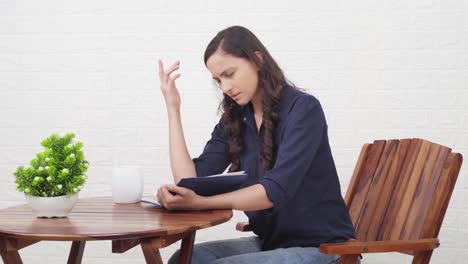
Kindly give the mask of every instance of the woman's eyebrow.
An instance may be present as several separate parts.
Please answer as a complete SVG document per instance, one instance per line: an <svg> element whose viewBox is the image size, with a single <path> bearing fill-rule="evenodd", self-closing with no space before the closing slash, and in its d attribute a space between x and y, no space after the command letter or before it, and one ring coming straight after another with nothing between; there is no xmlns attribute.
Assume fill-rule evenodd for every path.
<svg viewBox="0 0 468 264"><path fill-rule="evenodd" d="M231 70L235 70L237 68L235 67L231 67L229 68L228 68L221 72L220 77L221 77L225 76L227 71ZM216 80L218 79L217 77L213 76L212 78Z"/></svg>

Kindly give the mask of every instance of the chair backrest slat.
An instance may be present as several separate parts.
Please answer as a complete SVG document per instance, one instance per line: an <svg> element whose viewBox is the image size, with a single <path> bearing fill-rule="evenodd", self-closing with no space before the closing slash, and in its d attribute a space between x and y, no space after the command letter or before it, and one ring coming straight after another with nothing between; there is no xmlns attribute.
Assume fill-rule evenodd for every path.
<svg viewBox="0 0 468 264"><path fill-rule="evenodd" d="M401 202L399 208L395 208L397 211L395 222L392 228L392 231L390 235L390 240L396 240L400 239L400 236L407 219L412 202L420 179L428 156L431 145L431 142L423 141L420 149L417 155L416 161L413 169L411 172L409 180L407 186L402 186L401 190L405 189L403 193L400 192L398 195L402 195Z"/></svg>
<svg viewBox="0 0 468 264"><path fill-rule="evenodd" d="M345 196L345 203L348 209L351 207L351 202L354 198L355 193L364 167L366 166L366 162L369 150L372 145L370 144L364 144L362 148L359 156L350 182Z"/></svg>
<svg viewBox="0 0 468 264"><path fill-rule="evenodd" d="M422 228L420 234L420 238L427 238L438 237L439 232L454 188L463 160L462 154L456 153L450 153L444 165L444 167L436 187Z"/></svg>
<svg viewBox="0 0 468 264"><path fill-rule="evenodd" d="M388 161L389 167L385 175L385 182L382 183L382 188L379 188L379 192L375 192L376 201L376 208L373 214L372 220L369 225L367 234L365 238L366 241L373 241L377 240L381 233L382 227L388 220L386 217L386 213L390 206L392 196L404 163L411 141L412 140L407 139L399 141L393 141L397 143L395 154L392 159ZM370 196L368 200L374 199Z"/></svg>
<svg viewBox="0 0 468 264"><path fill-rule="evenodd" d="M422 139L403 139L401 140L377 140L370 144L365 144L362 149L353 174L345 199L349 212L357 233L357 239L361 241L392 240L407 239L437 238L462 162L462 156L457 153L451 153L451 149Z"/></svg>
<svg viewBox="0 0 468 264"><path fill-rule="evenodd" d="M404 195L407 187L415 164L417 159L417 152L418 154L422 144L422 140L416 139L407 140L409 145L407 152L404 158L402 167L399 173L395 176L397 179L396 185L391 194L390 203L387 209L385 214L383 223L377 240L389 240L393 233L393 227L396 221L399 208L403 202Z"/></svg>
<svg viewBox="0 0 468 264"><path fill-rule="evenodd" d="M383 188L391 164L394 158L398 144L398 140L391 140L386 143L376 170L373 176L369 190L365 200L362 212L360 217L361 219L358 223L357 230L358 232L357 236L363 241L367 241L374 240L377 235L377 231L370 228L372 222L377 221L383 217L383 215L376 215L376 210L378 206L382 206L379 202L379 198Z"/></svg>
<svg viewBox="0 0 468 264"><path fill-rule="evenodd" d="M356 186L353 186L354 191L353 198L350 203L349 208L349 212L354 226L357 226L360 215L363 209L365 200L372 181L373 176L376 170L383 150L385 145L385 141L375 141L369 148L365 160L361 161L366 165L359 172L359 174L354 175L359 179L355 182ZM358 163L357 168L360 167Z"/></svg>
<svg viewBox="0 0 468 264"><path fill-rule="evenodd" d="M451 149L440 145L433 144L431 147L430 154L421 178L418 184L413 202L410 211L407 222L400 237L402 239L418 239L430 204L438 181L440 177L444 164Z"/></svg>

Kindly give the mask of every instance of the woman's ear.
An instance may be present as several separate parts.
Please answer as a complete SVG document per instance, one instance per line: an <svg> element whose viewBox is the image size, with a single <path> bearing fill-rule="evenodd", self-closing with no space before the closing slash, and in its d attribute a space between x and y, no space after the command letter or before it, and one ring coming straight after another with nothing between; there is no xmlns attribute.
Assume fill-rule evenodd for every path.
<svg viewBox="0 0 468 264"><path fill-rule="evenodd" d="M254 52L254 53L257 57L260 63L261 66L263 63L263 56L261 52L257 51Z"/></svg>

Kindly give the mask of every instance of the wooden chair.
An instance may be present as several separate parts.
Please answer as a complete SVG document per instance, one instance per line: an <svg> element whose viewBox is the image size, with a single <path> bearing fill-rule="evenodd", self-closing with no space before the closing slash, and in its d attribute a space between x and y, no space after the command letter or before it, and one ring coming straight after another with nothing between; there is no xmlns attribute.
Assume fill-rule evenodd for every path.
<svg viewBox="0 0 468 264"><path fill-rule="evenodd" d="M342 256L340 260L341 264L355 263L359 255L365 253L398 252L414 255L412 263L420 264L429 263L433 250L439 246L438 236L462 162L462 155L458 153L452 153L450 148L420 139L404 139L400 140L378 140L363 146L345 197L345 202L348 208L357 236L357 240L352 240L342 243L332 243L320 245L320 251L327 254L337 254ZM236 228L241 231L249 231L250 227L245 223L239 223Z"/></svg>

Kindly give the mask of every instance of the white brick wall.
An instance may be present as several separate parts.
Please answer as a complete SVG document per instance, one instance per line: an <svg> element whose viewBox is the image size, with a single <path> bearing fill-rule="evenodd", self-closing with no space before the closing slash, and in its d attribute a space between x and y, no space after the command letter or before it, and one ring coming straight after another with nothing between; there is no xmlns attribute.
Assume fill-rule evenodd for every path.
<svg viewBox="0 0 468 264"><path fill-rule="evenodd" d="M130 164L142 166L145 180L145 193L150 194L161 184L170 182L167 139L167 119L156 73L156 60L161 57L167 63L180 58L182 76L178 82L183 101L183 122L191 155L199 155L216 119L217 96L202 60L204 48L216 32L231 24L242 24L255 32L278 61L291 80L319 98L324 106L330 129L330 138L344 191L346 190L361 144L380 138L420 137L453 147L454 151L468 154L468 0L361 1L227 1L202 0L192 1L116 1L0 0L0 208L23 203L23 196L14 190L12 173L17 166L27 163L40 148L39 141L53 132L74 131L85 144L85 154L91 164L88 183L81 196L110 195L110 173L113 166ZM468 185L466 169L462 168L440 235L441 247L433 254L433 263L462 263L467 258L468 212ZM111 253L110 242L90 242L86 247L83 263L145 263L139 247L121 255ZM34 263L46 257L49 263L65 263L70 243L56 242L42 242L21 251L25 263ZM231 222L197 233L197 242L246 235L234 231L234 222L245 219L241 212ZM398 263L409 260L406 255L370 255L362 263ZM162 250L165 261L179 244Z"/></svg>

